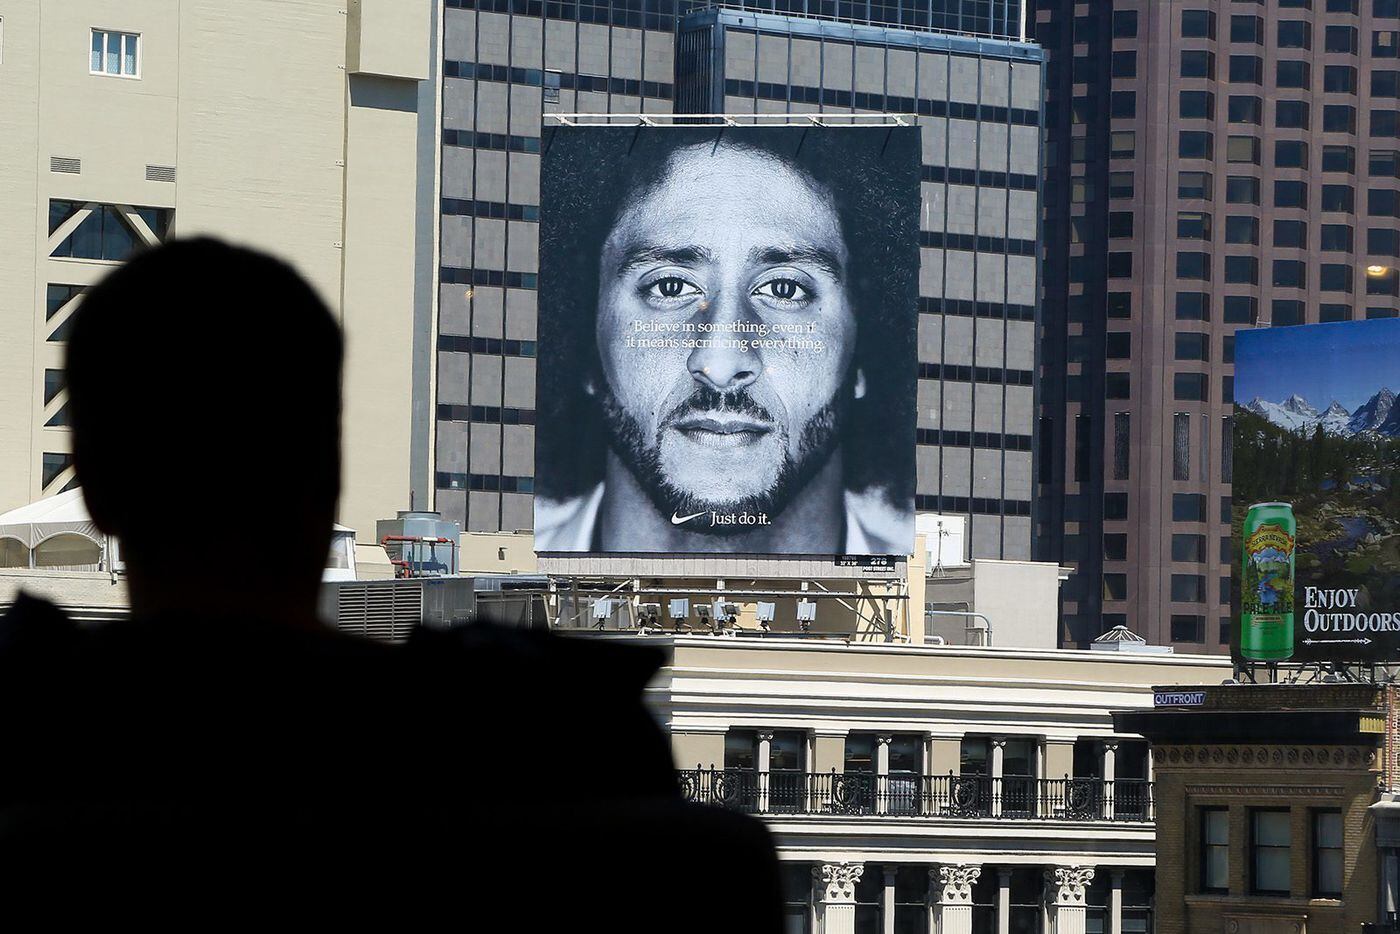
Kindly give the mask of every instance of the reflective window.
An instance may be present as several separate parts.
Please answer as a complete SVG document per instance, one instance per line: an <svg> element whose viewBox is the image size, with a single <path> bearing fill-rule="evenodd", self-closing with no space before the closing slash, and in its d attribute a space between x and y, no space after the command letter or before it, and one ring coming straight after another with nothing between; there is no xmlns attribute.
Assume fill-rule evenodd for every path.
<svg viewBox="0 0 1400 934"><path fill-rule="evenodd" d="M1240 95L1231 95L1228 99L1228 122L1233 123L1257 125L1262 124L1262 99L1256 96Z"/></svg>
<svg viewBox="0 0 1400 934"><path fill-rule="evenodd" d="M1355 165L1355 148L1347 145L1324 145L1322 149L1322 169L1326 172L1354 173Z"/></svg>
<svg viewBox="0 0 1400 934"><path fill-rule="evenodd" d="M1208 200L1212 198L1212 177L1210 173L1200 172L1180 172L1178 179L1178 197L1182 199L1203 199Z"/></svg>
<svg viewBox="0 0 1400 934"><path fill-rule="evenodd" d="M1201 843L1200 864L1201 874L1200 885L1202 891L1221 893L1228 891L1228 868L1229 834L1228 809L1224 808L1201 808L1200 837Z"/></svg>
<svg viewBox="0 0 1400 934"><path fill-rule="evenodd" d="M1343 893L1344 860L1343 843L1343 824L1341 811L1333 810L1319 810L1312 813L1313 868L1313 895L1320 897L1340 897Z"/></svg>
<svg viewBox="0 0 1400 934"><path fill-rule="evenodd" d="M1230 42L1245 43L1263 44L1263 20L1261 16L1247 15L1231 15Z"/></svg>
<svg viewBox="0 0 1400 934"><path fill-rule="evenodd" d="M1214 93L1207 91L1181 91L1179 95L1179 114L1181 118L1186 119L1200 118L1213 119L1215 114L1214 101Z"/></svg>
<svg viewBox="0 0 1400 934"><path fill-rule="evenodd" d="M1340 65L1326 65L1324 69L1324 88L1325 92L1355 94L1357 89L1357 73L1355 67Z"/></svg>
<svg viewBox="0 0 1400 934"><path fill-rule="evenodd" d="M1259 205L1260 201L1260 179L1250 176L1228 176L1226 187L1226 203Z"/></svg>
<svg viewBox="0 0 1400 934"><path fill-rule="evenodd" d="M1259 244L1259 218L1247 215L1228 215L1225 222L1225 242L1232 244Z"/></svg>
<svg viewBox="0 0 1400 934"><path fill-rule="evenodd" d="M1201 9L1194 10L1183 10L1181 15L1182 37L1187 38L1205 38L1214 39L1216 19L1213 11Z"/></svg>
<svg viewBox="0 0 1400 934"><path fill-rule="evenodd" d="M1213 52L1198 50L1187 50L1181 52L1181 77L1192 77L1213 78L1215 57Z"/></svg>
<svg viewBox="0 0 1400 934"><path fill-rule="evenodd" d="M93 29L91 34L89 70L91 74L127 77L137 77L139 64L139 35L135 34Z"/></svg>
<svg viewBox="0 0 1400 934"><path fill-rule="evenodd" d="M1291 860L1290 845L1291 839L1290 814L1288 810L1253 809L1250 813L1250 866L1251 870L1250 887L1255 894L1288 894L1290 890Z"/></svg>
<svg viewBox="0 0 1400 934"><path fill-rule="evenodd" d="M1282 220L1276 219L1273 223L1273 242L1276 247L1307 249L1307 222L1299 220Z"/></svg>
<svg viewBox="0 0 1400 934"><path fill-rule="evenodd" d="M1277 23L1278 48L1288 48L1309 49L1311 42L1311 25L1305 20L1284 20Z"/></svg>
<svg viewBox="0 0 1400 934"><path fill-rule="evenodd" d="M1277 168L1297 168L1306 169L1308 165L1308 147L1306 142L1301 140L1276 140L1274 151L1274 163Z"/></svg>
<svg viewBox="0 0 1400 934"><path fill-rule="evenodd" d="M1310 66L1307 61L1295 60L1284 60L1276 62L1276 88L1295 88L1307 90L1310 86Z"/></svg>
<svg viewBox="0 0 1400 934"><path fill-rule="evenodd" d="M1275 103L1275 126L1279 128L1294 129L1307 129L1309 125L1310 108L1307 101L1282 100Z"/></svg>

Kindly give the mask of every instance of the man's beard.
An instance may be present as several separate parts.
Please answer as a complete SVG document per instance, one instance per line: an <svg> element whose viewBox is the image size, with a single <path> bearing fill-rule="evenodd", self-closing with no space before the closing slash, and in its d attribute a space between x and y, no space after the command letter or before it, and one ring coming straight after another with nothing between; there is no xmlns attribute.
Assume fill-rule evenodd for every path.
<svg viewBox="0 0 1400 934"><path fill-rule="evenodd" d="M692 412L724 412L745 415L777 425L772 415L743 389L724 394L703 384L661 420L655 437L648 439L639 421L623 408L606 384L600 395L600 406L611 449L631 472L658 512L664 516L687 515L702 513L766 515L771 519L778 517L825 466L837 446L838 430L844 419L843 392L839 392L802 426L796 459L789 452L787 430L779 427L783 460L776 477L764 491L731 500L702 499L672 484L661 463L661 433L681 417ZM685 525L686 530L725 536L753 530L753 525L715 525L712 517L700 517ZM735 457L735 469L742 469L742 457Z"/></svg>

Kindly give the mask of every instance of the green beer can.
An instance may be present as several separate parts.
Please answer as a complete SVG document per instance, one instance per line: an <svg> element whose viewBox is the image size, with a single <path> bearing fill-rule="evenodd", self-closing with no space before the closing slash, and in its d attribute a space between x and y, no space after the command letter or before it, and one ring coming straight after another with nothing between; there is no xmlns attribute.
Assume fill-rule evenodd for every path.
<svg viewBox="0 0 1400 934"><path fill-rule="evenodd" d="M1249 507L1242 530L1240 653L1244 658L1262 661L1277 661L1290 658L1294 651L1295 568L1296 522L1290 503L1257 503Z"/></svg>

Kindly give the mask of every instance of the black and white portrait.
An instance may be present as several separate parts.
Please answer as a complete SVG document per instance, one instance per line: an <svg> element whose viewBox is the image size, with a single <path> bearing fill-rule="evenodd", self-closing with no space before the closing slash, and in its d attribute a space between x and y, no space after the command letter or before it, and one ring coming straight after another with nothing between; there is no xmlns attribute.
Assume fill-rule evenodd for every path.
<svg viewBox="0 0 1400 934"><path fill-rule="evenodd" d="M908 554L913 542L919 181L918 136L913 127L557 127L545 133L542 166L536 470L535 547L538 552L801 554Z"/></svg>

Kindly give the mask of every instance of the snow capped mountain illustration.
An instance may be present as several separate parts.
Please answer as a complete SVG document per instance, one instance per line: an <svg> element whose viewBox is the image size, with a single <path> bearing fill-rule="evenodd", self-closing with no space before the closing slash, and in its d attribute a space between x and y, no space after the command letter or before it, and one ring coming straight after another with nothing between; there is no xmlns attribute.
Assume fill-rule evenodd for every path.
<svg viewBox="0 0 1400 934"><path fill-rule="evenodd" d="M1289 431L1298 432L1310 431L1321 416L1302 396L1294 394L1281 403L1273 403L1256 398L1245 407L1262 416L1272 423Z"/></svg>
<svg viewBox="0 0 1400 934"><path fill-rule="evenodd" d="M1337 436L1350 436L1366 432L1373 432L1389 437L1400 437L1400 405L1396 405L1396 395L1392 390L1383 387L1354 412L1350 413L1334 399L1322 413L1301 395L1295 394L1276 404L1257 397L1243 407L1261 416L1276 426L1295 433L1310 434L1320 425L1327 434Z"/></svg>
<svg viewBox="0 0 1400 934"><path fill-rule="evenodd" d="M1349 433L1348 428L1350 415L1344 407L1334 400L1331 404L1322 414L1319 420L1324 431L1330 435L1345 435Z"/></svg>
<svg viewBox="0 0 1400 934"><path fill-rule="evenodd" d="M1388 388L1383 387L1352 414L1348 427L1351 434L1369 430L1379 430L1392 413L1396 399L1395 393ZM1392 426L1391 434L1395 433Z"/></svg>

